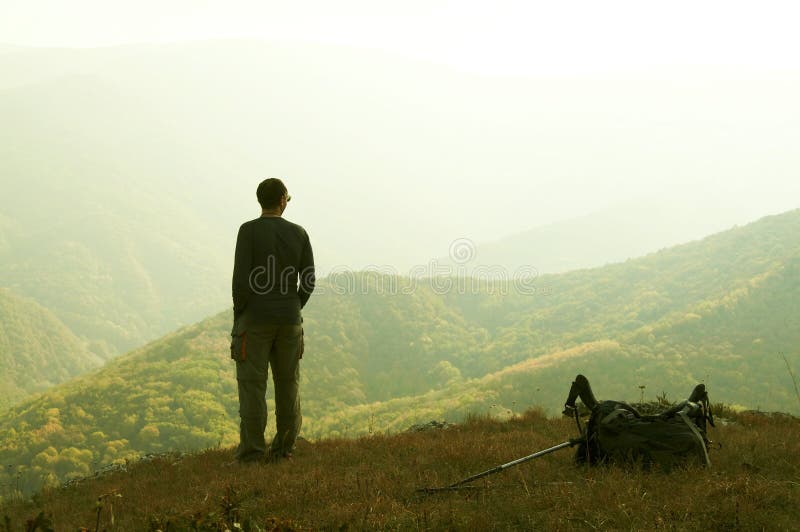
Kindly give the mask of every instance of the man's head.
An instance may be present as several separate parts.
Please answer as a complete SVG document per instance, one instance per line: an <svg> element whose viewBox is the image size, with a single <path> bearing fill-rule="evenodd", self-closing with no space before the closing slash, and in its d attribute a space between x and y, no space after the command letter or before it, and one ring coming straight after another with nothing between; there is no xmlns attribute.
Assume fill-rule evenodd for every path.
<svg viewBox="0 0 800 532"><path fill-rule="evenodd" d="M275 178L269 178L261 182L257 188L257 199L263 210L278 211L282 212L285 208L287 203L291 198L288 194L287 189L283 182L279 179Z"/></svg>

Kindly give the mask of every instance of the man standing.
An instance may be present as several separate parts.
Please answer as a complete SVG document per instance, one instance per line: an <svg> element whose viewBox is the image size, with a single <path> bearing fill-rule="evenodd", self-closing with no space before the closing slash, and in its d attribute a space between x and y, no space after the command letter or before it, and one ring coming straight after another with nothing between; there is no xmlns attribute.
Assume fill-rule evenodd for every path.
<svg viewBox="0 0 800 532"><path fill-rule="evenodd" d="M236 370L240 409L240 442L236 452L237 461L244 462L290 457L302 422L299 398L299 363L303 350L303 336L301 311L313 291L315 280L313 256L308 235L302 227L281 217L291 197L281 179L265 179L257 188L257 198L262 208L262 215L241 225L237 237L232 287L234 311L234 333L244 333L243 348L236 358ZM265 441L267 418L266 393L269 368L271 368L275 394L277 431L268 450Z"/></svg>

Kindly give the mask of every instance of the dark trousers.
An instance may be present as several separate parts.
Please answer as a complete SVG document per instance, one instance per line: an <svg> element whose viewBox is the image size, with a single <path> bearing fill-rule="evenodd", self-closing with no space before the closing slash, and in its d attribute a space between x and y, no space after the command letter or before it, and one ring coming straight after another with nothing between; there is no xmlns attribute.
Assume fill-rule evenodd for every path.
<svg viewBox="0 0 800 532"><path fill-rule="evenodd" d="M301 325L248 324L246 328L246 360L236 363L237 378L240 409L240 442L236 454L237 459L244 461L258 460L267 454L265 435L267 420L266 396L268 372L272 368L272 378L275 391L276 419L277 429L268 453L281 455L291 452L302 424L299 396L299 349L302 331Z"/></svg>

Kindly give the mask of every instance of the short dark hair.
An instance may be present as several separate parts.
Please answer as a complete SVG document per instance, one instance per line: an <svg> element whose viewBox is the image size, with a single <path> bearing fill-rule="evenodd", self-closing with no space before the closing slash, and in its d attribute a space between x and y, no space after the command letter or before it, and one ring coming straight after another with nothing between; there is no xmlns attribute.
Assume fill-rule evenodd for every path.
<svg viewBox="0 0 800 532"><path fill-rule="evenodd" d="M279 206L281 200L287 193L287 189L283 182L277 178L268 178L261 182L257 188L257 199L262 208L269 209Z"/></svg>

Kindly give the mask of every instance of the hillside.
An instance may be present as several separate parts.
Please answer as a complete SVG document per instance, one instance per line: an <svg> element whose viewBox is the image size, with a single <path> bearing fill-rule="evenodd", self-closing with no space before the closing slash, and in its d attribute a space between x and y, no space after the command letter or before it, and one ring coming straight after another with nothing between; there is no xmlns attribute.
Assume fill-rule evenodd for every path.
<svg viewBox="0 0 800 532"><path fill-rule="evenodd" d="M565 388L578 371L589 376L599 397L638 399L640 388L676 399L684 398L698 381L706 382L713 400L769 410L800 412L781 353L797 368L800 303L800 211L793 211L625 263L536 279L533 293L524 293L510 285L488 284L461 291L455 283L449 291L429 280L363 274L331 277L321 284L306 312L307 350L301 371L305 437L350 436L403 429L415 422L443 418L453 420L478 411L505 418L536 404L553 413L560 408ZM151 452L234 444L237 435L235 382L227 346L231 317L228 311L173 333L113 361L98 371L57 387L8 411L0 420L0 463L25 464L25 488L86 473L104 464Z"/></svg>
<svg viewBox="0 0 800 532"><path fill-rule="evenodd" d="M0 411L34 393L39 392L99 366L102 361L88 350L84 342L80 340L48 310L31 300L19 296L4 288L0 288L0 369Z"/></svg>
<svg viewBox="0 0 800 532"><path fill-rule="evenodd" d="M9 496L0 508L10 529L18 529L27 521L49 522L56 530L100 529L129 530L485 530L793 530L800 516L800 444L796 436L800 423L797 418L717 411L719 426L709 432L716 444L710 454L712 468L676 470L669 474L616 467L583 468L573 465L573 450L561 450L473 482L462 490L425 494L416 489L443 486L554 445L577 435L570 419L548 419L533 410L503 423L480 416L448 429L404 433L391 436L375 435L352 440L336 439L302 442L291 462L240 467L225 466L233 457L232 449L217 449L198 453L157 456L60 489L46 490L28 501Z"/></svg>

